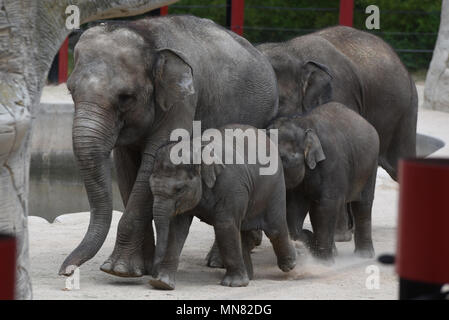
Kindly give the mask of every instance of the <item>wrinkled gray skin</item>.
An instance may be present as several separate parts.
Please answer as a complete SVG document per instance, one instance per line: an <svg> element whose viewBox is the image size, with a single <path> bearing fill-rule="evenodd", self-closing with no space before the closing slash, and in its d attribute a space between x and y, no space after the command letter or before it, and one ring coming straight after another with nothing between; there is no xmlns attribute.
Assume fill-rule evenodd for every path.
<svg viewBox="0 0 449 320"><path fill-rule="evenodd" d="M275 120L268 128L279 129L279 153L282 160L287 190L287 219L292 238L307 242L315 256L326 261L332 261L335 248L334 237L336 220L349 205L354 217L354 226L355 254L364 257L374 257L374 252L371 235L371 214L378 162L379 139L376 130L365 120L356 113L340 104L333 102L321 106L301 116L281 117ZM304 219L309 211L313 234L302 230Z"/></svg>
<svg viewBox="0 0 449 320"><path fill-rule="evenodd" d="M259 45L257 48L268 57L276 73L279 87L279 114L286 116L306 112L318 106L331 101L339 102L357 112L370 122L378 132L380 140L380 150L379 165L383 167L393 179L397 181L397 168L399 158L416 156L416 129L418 101L415 83L393 49L377 36L348 27L339 26L329 28L282 43L270 43ZM348 215L344 214L337 226L336 241L349 241L352 236L348 229Z"/></svg>
<svg viewBox="0 0 449 320"><path fill-rule="evenodd" d="M60 274L70 275L69 266L79 266L94 256L103 244L110 226L112 211L110 151L114 150L114 163L117 170L119 187L125 207L124 213L119 223L115 247L112 254L100 268L104 271L118 276L131 277L151 273L154 247L154 239L151 221L153 205L149 182L156 150L167 141L173 129L182 128L192 131L192 120L201 120L203 130L210 127L218 127L228 123L244 123L263 128L278 112L278 95L275 75L267 59L246 40L206 19L202 19L191 16L170 16L129 22L103 25L89 29L81 37L74 51L75 66L67 84L76 105L73 126L73 142L74 152L83 177L91 209L91 219L86 235L80 244L66 259L60 268ZM183 238L187 233L189 221L180 217L178 237Z"/></svg>
<svg viewBox="0 0 449 320"><path fill-rule="evenodd" d="M178 238L177 229L173 230L179 217L184 216L191 220L194 215L214 227L217 245L225 267L226 273L221 283L225 286L235 287L246 286L254 274L250 255L250 251L256 244L252 230L263 230L271 242L277 257L278 267L286 273L295 267L296 255L295 250L290 241L286 218L285 187L281 160L279 159L277 171L274 175L259 175L260 164L184 164L174 165L170 159L170 151L174 144L167 144L157 154L153 172L150 178L150 185L154 198L153 213L157 234L157 242L154 265L154 279L150 281L153 287L161 289L175 289L175 272L167 273L165 265L174 266L173 261L177 261L185 238ZM229 125L223 128L237 128L255 130L255 128L241 125ZM170 246L171 242L179 242L178 246ZM176 247L180 250L171 250Z"/></svg>

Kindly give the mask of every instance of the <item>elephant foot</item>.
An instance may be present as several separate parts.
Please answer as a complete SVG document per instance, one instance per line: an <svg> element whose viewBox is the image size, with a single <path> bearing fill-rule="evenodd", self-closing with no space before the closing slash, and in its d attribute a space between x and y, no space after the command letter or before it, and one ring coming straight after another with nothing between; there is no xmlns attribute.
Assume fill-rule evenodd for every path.
<svg viewBox="0 0 449 320"><path fill-rule="evenodd" d="M329 258L325 258L317 256L314 256L316 262L321 265L326 266L328 267L333 265L335 262L335 261L333 257Z"/></svg>
<svg viewBox="0 0 449 320"><path fill-rule="evenodd" d="M335 231L334 237L334 241L337 242L348 242L352 240L352 234L351 230L344 230L346 231L336 232Z"/></svg>
<svg viewBox="0 0 449 320"><path fill-rule="evenodd" d="M330 250L326 249L320 250L313 250L312 253L317 262L323 265L328 266L329 266L335 263L334 257L334 253L336 249L332 248Z"/></svg>
<svg viewBox="0 0 449 320"><path fill-rule="evenodd" d="M240 274L230 274L226 273L226 274L222 281L221 280L221 285L231 287L244 287L248 285L249 283L249 278L247 274L246 273L242 275Z"/></svg>
<svg viewBox="0 0 449 320"><path fill-rule="evenodd" d="M174 290L175 288L175 282L174 277L170 277L169 275L165 274L159 274L159 275L149 281L149 283L153 288L161 290Z"/></svg>
<svg viewBox="0 0 449 320"><path fill-rule="evenodd" d="M299 236L296 237L295 240L299 240L300 241L309 249L311 249L314 243L314 235L311 231L303 228Z"/></svg>
<svg viewBox="0 0 449 320"><path fill-rule="evenodd" d="M296 265L296 252L293 246L290 249L291 254L280 259L278 259L278 267L284 272L288 272L294 269Z"/></svg>
<svg viewBox="0 0 449 320"><path fill-rule="evenodd" d="M256 247L261 245L263 237L263 235L262 230L255 230L251 231L252 241L253 239L252 247L249 249L253 250Z"/></svg>
<svg viewBox="0 0 449 320"><path fill-rule="evenodd" d="M278 267L284 272L288 272L294 269L296 265L296 259L294 258L289 258L284 261L280 262L278 262Z"/></svg>
<svg viewBox="0 0 449 320"><path fill-rule="evenodd" d="M355 255L361 258L369 259L374 258L375 254L374 248L371 246L372 247L362 248L358 248L354 250Z"/></svg>
<svg viewBox="0 0 449 320"><path fill-rule="evenodd" d="M103 264L100 268L100 270L113 275L121 277L141 277L144 275L149 274L145 267L149 263L145 263L143 255L135 253L131 255L118 255L113 253Z"/></svg>
<svg viewBox="0 0 449 320"><path fill-rule="evenodd" d="M211 268L224 268L224 265L219 252L218 247L214 242L214 244L210 250L206 258L207 266Z"/></svg>

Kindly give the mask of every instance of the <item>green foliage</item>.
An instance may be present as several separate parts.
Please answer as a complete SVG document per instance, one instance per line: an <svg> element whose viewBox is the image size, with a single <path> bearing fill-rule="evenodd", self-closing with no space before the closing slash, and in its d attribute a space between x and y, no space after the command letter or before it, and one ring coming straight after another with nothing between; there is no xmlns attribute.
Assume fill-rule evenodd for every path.
<svg viewBox="0 0 449 320"><path fill-rule="evenodd" d="M365 21L367 14L364 13L364 9L371 4L377 5L380 9L380 34L377 34L397 50L406 49L433 50L436 42L440 21L441 0L412 0L402 1L380 0L355 0L356 11L354 18L354 26L362 30L365 30ZM433 53L416 53L398 52L402 60L409 69L413 71L425 68L428 68ZM397 34L392 32L401 32L407 34ZM422 33L421 35L414 33Z"/></svg>
<svg viewBox="0 0 449 320"><path fill-rule="evenodd" d="M250 41L255 43L285 41L296 36L312 32L314 30L338 24L339 10L339 0L245 0L245 21L244 36ZM402 1L380 0L355 0L354 26L359 29L366 30L365 21L368 16L365 12L366 7L373 4L380 7L380 29L374 32L385 40L395 49L420 49L433 50L437 35L440 19L441 0L412 0ZM226 24L226 0L182 0L169 8L170 14L192 14L197 16L209 18L222 25ZM427 68L433 53L418 53L398 52L401 58L411 71ZM310 10L296 10L292 8L320 8L320 11ZM410 33L424 33L423 35L409 34Z"/></svg>
<svg viewBox="0 0 449 320"><path fill-rule="evenodd" d="M373 30L374 33L381 37L397 50L402 60L410 71L414 71L428 68L433 52L404 52L400 50L433 50L436 41L440 20L441 0L406 0L402 1L382 0L355 0L354 25L357 29L366 30L365 21L368 16L365 12L365 8L370 5L377 5L380 9L380 30ZM339 0L245 0L244 37L255 44L266 42L276 42L285 41L294 37L312 32L315 30L338 24L339 14ZM226 22L226 0L182 0L169 7L169 14L191 14L196 16L208 18L224 26ZM72 70L73 60L69 59L69 70ZM294 8L304 8L299 10Z"/></svg>
<svg viewBox="0 0 449 320"><path fill-rule="evenodd" d="M169 14L189 14L201 17L210 19L221 25L226 26L226 0L182 0L169 7Z"/></svg>

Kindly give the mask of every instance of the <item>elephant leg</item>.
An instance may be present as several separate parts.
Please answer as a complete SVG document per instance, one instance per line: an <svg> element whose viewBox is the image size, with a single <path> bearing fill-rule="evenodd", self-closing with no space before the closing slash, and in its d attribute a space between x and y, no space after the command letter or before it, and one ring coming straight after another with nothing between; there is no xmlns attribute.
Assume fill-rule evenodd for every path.
<svg viewBox="0 0 449 320"><path fill-rule="evenodd" d="M344 200L329 200L325 199L313 204L310 213L311 222L314 232L314 242L312 248L312 252L315 257L327 263L333 263L333 257L335 254L335 244L334 237L336 218L337 213L344 207Z"/></svg>
<svg viewBox="0 0 449 320"><path fill-rule="evenodd" d="M221 283L223 286L238 287L247 286L249 283L249 278L243 257L242 246L241 233L236 221L232 218L232 219L228 217L230 216L234 217L243 216L242 214L233 214L226 217L226 213L222 213L222 217L217 216L216 222L214 226L215 234L218 247L226 269L226 273Z"/></svg>
<svg viewBox="0 0 449 320"><path fill-rule="evenodd" d="M303 229L304 220L310 208L310 204L309 200L305 199L299 192L295 191L287 191L286 201L287 205L287 222L289 230L290 235L292 239L302 241L306 246L310 247L310 239L311 231Z"/></svg>
<svg viewBox="0 0 449 320"><path fill-rule="evenodd" d="M337 214L336 224L336 228L334 236L334 240L337 242L347 242L351 241L352 237L351 222L351 210L349 205L344 205L346 206L343 206L341 211Z"/></svg>
<svg viewBox="0 0 449 320"><path fill-rule="evenodd" d="M366 258L374 258L374 249L372 239L371 213L372 207L372 201L369 202L352 202L351 204L354 215L355 229L354 235L355 247L355 254L361 257Z"/></svg>
<svg viewBox="0 0 449 320"><path fill-rule="evenodd" d="M218 248L217 241L215 240L210 250L206 257L206 262L208 267L213 268L224 268L224 265ZM250 248L250 252L257 246L261 245L263 235L261 230L253 230L249 232L248 237L248 244Z"/></svg>
<svg viewBox="0 0 449 320"><path fill-rule="evenodd" d="M134 185L141 162L141 155L139 151L124 147L117 147L114 151L114 161L116 169L118 185L125 209L126 207ZM152 228L148 228L144 236L143 252L144 270L143 274L148 275L151 273L154 251L154 237ZM106 269L107 265L103 265L102 269Z"/></svg>
<svg viewBox="0 0 449 320"><path fill-rule="evenodd" d="M269 238L277 257L278 266L283 272L287 272L293 269L296 265L296 251L290 238L286 215L284 214L286 207L286 199L282 197L283 198L275 198L267 208L265 215L264 231L268 238Z"/></svg>
<svg viewBox="0 0 449 320"><path fill-rule="evenodd" d="M125 209L132 191L133 186L136 180L138 171L140 166L141 157L140 153L125 147L118 147L113 150L115 169L116 167L117 181L123 203Z"/></svg>
<svg viewBox="0 0 449 320"><path fill-rule="evenodd" d="M369 258L374 257L374 249L372 239L372 208L374 196L376 179L377 172L377 168L375 168L362 192L362 200L357 202L351 202L351 208L353 213L355 229L354 233L355 249L355 254L362 257Z"/></svg>
<svg viewBox="0 0 449 320"><path fill-rule="evenodd" d="M253 266L251 256L251 251L254 247L254 236L253 231L242 231L241 233L242 245L242 252L244 261L249 279L252 280L254 275L253 270Z"/></svg>
<svg viewBox="0 0 449 320"><path fill-rule="evenodd" d="M208 267L213 268L224 268L224 266L220 253L217 242L216 238L209 252L206 257L206 262Z"/></svg>
<svg viewBox="0 0 449 320"><path fill-rule="evenodd" d="M154 248L154 235L151 221L152 217L152 209L153 199L150 188L149 183L150 170L147 168L152 168L152 161L148 160L142 160L136 180L134 184L125 209L118 226L117 237L114 249L110 257L104 263L100 269L105 272L118 276L125 277L139 277L147 273L151 270L152 260L152 255ZM145 262L144 256L148 256L148 261Z"/></svg>
<svg viewBox="0 0 449 320"><path fill-rule="evenodd" d="M193 218L193 215L186 213L177 216L171 221L170 226L168 245L166 255L158 269L153 271L153 277L155 277L148 282L156 289L168 290L172 290L175 288L176 280L176 273L178 268L180 255L189 231L190 226Z"/></svg>

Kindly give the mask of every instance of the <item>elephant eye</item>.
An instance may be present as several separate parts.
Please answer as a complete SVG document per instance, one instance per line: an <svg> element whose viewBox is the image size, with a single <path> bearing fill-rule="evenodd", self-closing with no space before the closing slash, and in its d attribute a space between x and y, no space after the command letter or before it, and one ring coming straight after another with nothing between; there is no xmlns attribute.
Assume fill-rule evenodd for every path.
<svg viewBox="0 0 449 320"><path fill-rule="evenodd" d="M176 193L180 193L180 192L184 191L185 187L186 186L177 186L176 188L175 186L175 191Z"/></svg>
<svg viewBox="0 0 449 320"><path fill-rule="evenodd" d="M122 93L118 95L119 103L121 104L125 104L131 102L134 98L134 96L132 94L128 93Z"/></svg>

